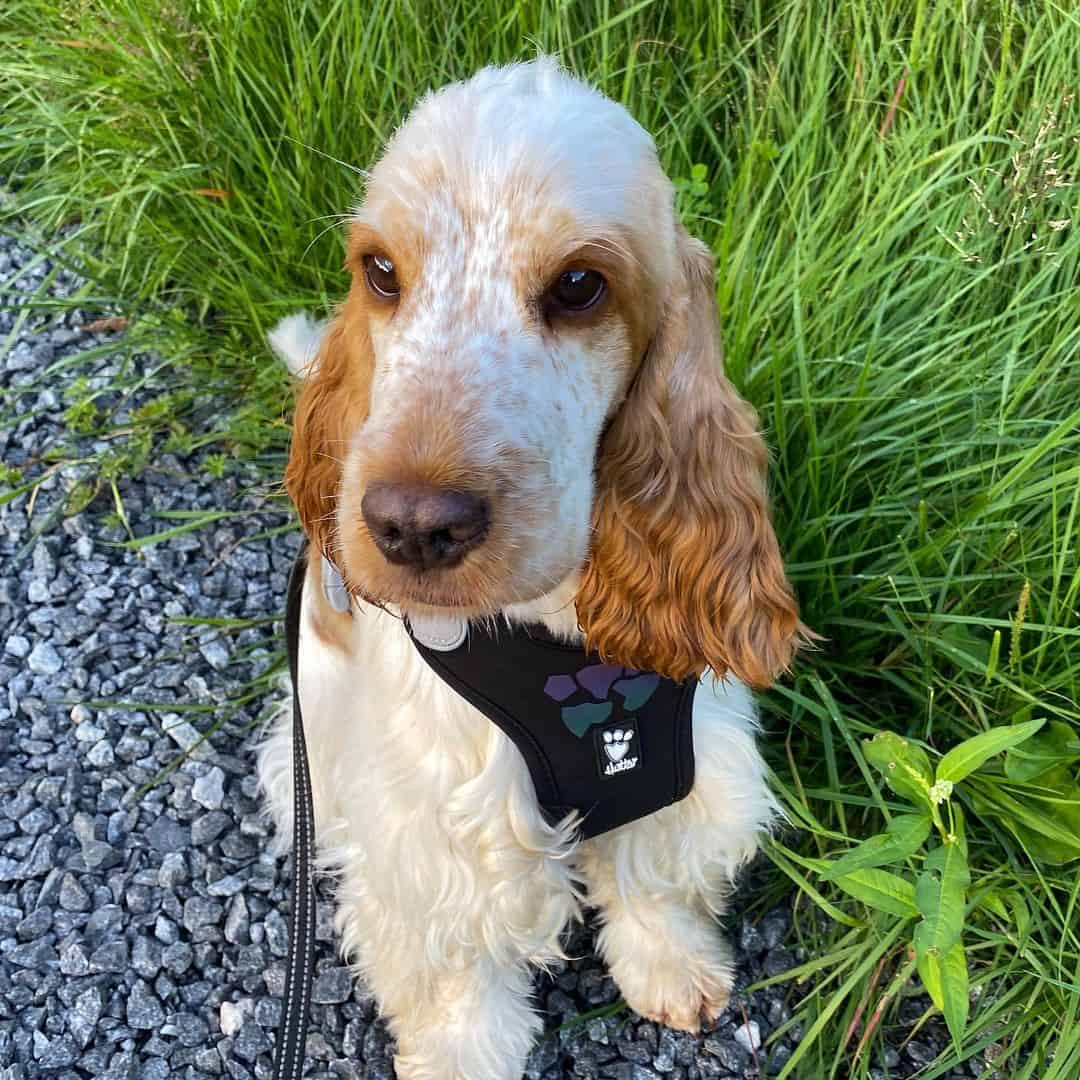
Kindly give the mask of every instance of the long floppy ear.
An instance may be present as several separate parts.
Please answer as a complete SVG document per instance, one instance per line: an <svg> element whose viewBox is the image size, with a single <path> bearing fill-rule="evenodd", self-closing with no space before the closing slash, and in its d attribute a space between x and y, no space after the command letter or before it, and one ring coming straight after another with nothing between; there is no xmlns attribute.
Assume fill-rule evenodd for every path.
<svg viewBox="0 0 1080 1080"><path fill-rule="evenodd" d="M296 507L303 527L315 548L331 555L335 548L335 517L343 464L349 441L368 414L371 373L370 342L365 328L351 323L346 310L333 319L323 336L315 362L309 366L307 378L301 385L295 413L289 460L285 472L285 486Z"/></svg>
<svg viewBox="0 0 1080 1080"><path fill-rule="evenodd" d="M658 330L627 397L605 435L598 460L593 544L575 603L588 645L607 659L681 679L709 667L721 677L729 672L750 685L763 688L788 666L803 630L770 520L765 485L767 454L754 414L722 374L711 253L679 227L679 269Z"/></svg>

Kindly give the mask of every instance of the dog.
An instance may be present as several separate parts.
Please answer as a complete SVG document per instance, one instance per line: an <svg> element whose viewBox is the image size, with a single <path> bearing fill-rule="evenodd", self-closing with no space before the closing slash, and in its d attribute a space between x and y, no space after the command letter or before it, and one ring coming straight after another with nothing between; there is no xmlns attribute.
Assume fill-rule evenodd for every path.
<svg viewBox="0 0 1080 1080"><path fill-rule="evenodd" d="M345 955L372 990L397 1042L396 1071L401 1080L506 1080L520 1076L542 1022L530 1005L532 971L562 958L563 932L587 905L598 913L597 946L629 1007L645 1018L693 1032L723 1011L732 985L732 954L717 924L735 876L778 817L755 741L754 689L783 673L805 636L770 519L765 483L767 453L753 412L722 374L712 256L681 224L652 140L623 108L545 58L482 71L425 96L387 144L348 226L348 298L326 323L291 315L269 335L297 378L299 391L285 483L313 550L302 601L298 680L310 756L319 866L336 879L336 925ZM687 797L596 837L582 838L578 814L554 821L540 809L532 777L514 740L430 669L410 638L410 628L467 619L501 628L532 625L611 664L691 682L694 783ZM258 771L281 852L289 846L293 812L291 710L283 709L259 749ZM630 729L606 736L613 764Z"/></svg>

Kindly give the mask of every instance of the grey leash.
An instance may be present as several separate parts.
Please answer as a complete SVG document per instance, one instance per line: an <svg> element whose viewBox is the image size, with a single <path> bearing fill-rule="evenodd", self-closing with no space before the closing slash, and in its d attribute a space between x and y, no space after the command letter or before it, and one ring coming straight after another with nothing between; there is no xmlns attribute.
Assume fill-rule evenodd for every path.
<svg viewBox="0 0 1080 1080"><path fill-rule="evenodd" d="M286 645L293 691L293 755L294 801L292 905L286 975L281 1020L277 1036L273 1080L300 1080L303 1073L315 938L316 906L311 862L314 845L314 820L308 760L301 714L298 681L298 644L302 594L307 566L307 547L305 543L294 564L288 586L285 625Z"/></svg>

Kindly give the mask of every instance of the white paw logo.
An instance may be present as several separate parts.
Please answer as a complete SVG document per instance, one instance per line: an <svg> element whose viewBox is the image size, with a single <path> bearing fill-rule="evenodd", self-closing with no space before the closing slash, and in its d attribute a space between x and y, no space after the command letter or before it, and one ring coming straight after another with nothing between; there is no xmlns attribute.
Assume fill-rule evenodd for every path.
<svg viewBox="0 0 1080 1080"><path fill-rule="evenodd" d="M623 760L628 752L634 734L632 730L617 729L603 732L604 749L607 756L611 762L617 763Z"/></svg>

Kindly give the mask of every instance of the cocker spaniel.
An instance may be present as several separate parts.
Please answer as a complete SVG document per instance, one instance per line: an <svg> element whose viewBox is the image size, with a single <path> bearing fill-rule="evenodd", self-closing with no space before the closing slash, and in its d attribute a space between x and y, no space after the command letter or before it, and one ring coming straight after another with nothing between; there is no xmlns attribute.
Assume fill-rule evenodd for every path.
<svg viewBox="0 0 1080 1080"><path fill-rule="evenodd" d="M319 865L337 876L336 921L345 954L372 989L396 1039L399 1078L518 1078L542 1022L530 1006L531 970L561 957L560 936L586 903L599 913L598 946L622 994L637 1014L692 1031L724 1009L732 982L731 953L716 923L736 872L777 815L755 742L755 707L748 687L766 687L789 663L803 631L770 520L765 487L766 453L753 413L722 374L711 253L683 229L651 138L622 107L544 59L481 71L423 98L373 167L348 232L349 295L327 324L293 315L270 335L301 383L286 483L313 550L303 594L298 680L311 763ZM538 800L535 778L516 741L431 668L413 637L446 648L465 620L494 634L538 626L543 639L579 646L624 679L645 671L690 684L694 773L687 796L597 836L582 832L580 808L555 821ZM282 850L288 846L293 814L291 715L285 711L260 747L258 769ZM614 770L634 729L628 724L603 734Z"/></svg>

